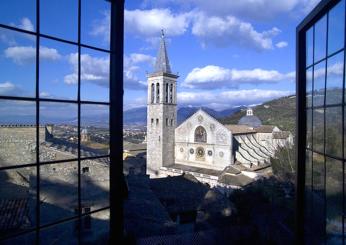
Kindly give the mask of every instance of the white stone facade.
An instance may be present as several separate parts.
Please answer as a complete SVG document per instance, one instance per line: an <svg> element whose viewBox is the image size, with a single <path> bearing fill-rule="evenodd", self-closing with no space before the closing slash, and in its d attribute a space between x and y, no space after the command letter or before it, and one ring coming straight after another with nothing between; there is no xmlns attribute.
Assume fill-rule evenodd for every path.
<svg viewBox="0 0 346 245"><path fill-rule="evenodd" d="M232 136L231 132L216 120L202 110L201 109L175 129L175 151L176 157L175 162L200 167L222 170L227 166L233 162L232 153ZM202 127L206 133L206 142L199 142L195 140L195 134L198 127ZM202 154L198 154L198 150L202 150Z"/></svg>

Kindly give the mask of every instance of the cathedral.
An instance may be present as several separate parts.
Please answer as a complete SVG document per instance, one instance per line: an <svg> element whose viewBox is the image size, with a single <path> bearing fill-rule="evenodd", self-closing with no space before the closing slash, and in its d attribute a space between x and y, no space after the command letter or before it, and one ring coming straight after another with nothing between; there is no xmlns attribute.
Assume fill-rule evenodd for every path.
<svg viewBox="0 0 346 245"><path fill-rule="evenodd" d="M237 125L224 125L201 109L196 112L179 125L177 125L177 82L178 76L171 71L164 35L162 34L154 72L148 75L147 135L147 173L151 178L155 178L180 175L186 173L192 174L200 181L214 187L238 188L250 183L263 173L270 169L270 158L274 156L278 147L293 145L293 137L290 132L280 130L277 126L263 125L261 121L254 113L252 108L248 108L245 116L241 118Z"/></svg>

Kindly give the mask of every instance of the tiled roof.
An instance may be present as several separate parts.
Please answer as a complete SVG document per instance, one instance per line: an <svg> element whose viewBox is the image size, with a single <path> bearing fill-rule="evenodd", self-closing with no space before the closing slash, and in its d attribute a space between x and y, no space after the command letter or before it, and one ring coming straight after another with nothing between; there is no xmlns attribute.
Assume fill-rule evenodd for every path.
<svg viewBox="0 0 346 245"><path fill-rule="evenodd" d="M0 231L3 232L8 231L14 229L19 229L28 224L28 199L24 198L20 199L0 199Z"/></svg>
<svg viewBox="0 0 346 245"><path fill-rule="evenodd" d="M224 174L226 175L222 175L219 179L219 182L224 184L229 185L243 187L253 182L254 180L242 174L234 175Z"/></svg>
<svg viewBox="0 0 346 245"><path fill-rule="evenodd" d="M289 131L281 131L279 132L274 132L273 134L273 138L276 139L287 139L289 137L290 133Z"/></svg>
<svg viewBox="0 0 346 245"><path fill-rule="evenodd" d="M257 132L260 133L272 133L275 127L276 126L268 125L263 125L257 128L256 129Z"/></svg>
<svg viewBox="0 0 346 245"><path fill-rule="evenodd" d="M231 134L241 134L252 133L256 133L256 131L251 127L244 125L239 125L229 124L227 125L223 125L233 133Z"/></svg>

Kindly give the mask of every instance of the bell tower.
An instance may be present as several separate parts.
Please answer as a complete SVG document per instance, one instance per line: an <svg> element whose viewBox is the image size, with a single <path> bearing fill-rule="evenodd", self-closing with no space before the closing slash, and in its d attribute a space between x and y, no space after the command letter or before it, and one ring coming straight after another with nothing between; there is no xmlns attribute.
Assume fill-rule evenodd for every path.
<svg viewBox="0 0 346 245"><path fill-rule="evenodd" d="M151 178L160 177L160 168L172 165L175 161L174 153L175 131L177 114L176 103L177 99L176 92L176 81L178 76L172 73L168 58L164 33L162 29L161 40L154 71L148 75L147 122L147 174L149 174Z"/></svg>

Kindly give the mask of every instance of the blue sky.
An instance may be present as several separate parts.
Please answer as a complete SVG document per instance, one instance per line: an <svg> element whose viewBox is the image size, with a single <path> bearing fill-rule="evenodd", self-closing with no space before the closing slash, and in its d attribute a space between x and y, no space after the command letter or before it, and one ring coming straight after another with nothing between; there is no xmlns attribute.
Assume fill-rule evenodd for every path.
<svg viewBox="0 0 346 245"><path fill-rule="evenodd" d="M220 0L216 1L196 0L140 0L126 1L125 22L124 82L125 86L124 109L146 106L146 73L152 71L158 49L161 29L165 30L168 52L173 73L179 73L178 86L178 106L206 106L219 110L239 105L257 104L278 97L295 93L295 28L308 12L317 4L319 0L288 0L284 1L264 0L246 0L238 1ZM34 96L35 86L35 38L0 28L0 65L2 69L0 77L0 94L24 96ZM76 47L46 39L41 39L40 97L76 99L77 93L76 78L77 70ZM73 41L77 41L77 1L65 0L41 0L41 32ZM83 100L108 101L108 71L109 57L106 53L82 48L82 74L81 95ZM106 49L109 44L109 3L101 0L82 1L82 42ZM36 29L34 0L15 1L1 1L0 6L1 11L0 22L32 31Z"/></svg>

